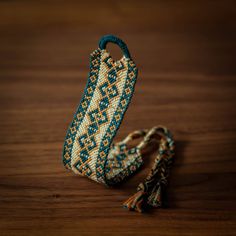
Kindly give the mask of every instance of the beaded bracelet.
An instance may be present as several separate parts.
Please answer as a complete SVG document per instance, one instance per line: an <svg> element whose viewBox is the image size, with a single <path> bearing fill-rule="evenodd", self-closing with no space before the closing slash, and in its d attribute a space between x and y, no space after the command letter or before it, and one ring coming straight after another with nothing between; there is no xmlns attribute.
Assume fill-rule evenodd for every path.
<svg viewBox="0 0 236 236"><path fill-rule="evenodd" d="M130 198L124 203L124 207L141 212L144 210L147 205L157 207L161 206L162 189L167 183L167 179L174 152L174 143L171 133L164 127L155 127L149 130L142 130L136 131L130 134L121 142L113 143L113 140L119 128L133 95L138 71L136 66L131 57L128 49L125 43L120 39L112 35L108 35L101 38L98 49L93 52L90 57L90 70L85 90L76 112L66 134L63 150L63 163L67 169L71 169L74 173L85 176L97 182L111 186L119 183L131 175L142 166L143 162L141 151L155 139L159 144L159 150L154 165L146 179L138 186L136 194ZM114 61L109 53L106 49L106 45L110 42L116 44L120 47L123 53L123 57L119 61ZM144 138L139 144L132 148L128 148L127 143L135 138Z"/></svg>

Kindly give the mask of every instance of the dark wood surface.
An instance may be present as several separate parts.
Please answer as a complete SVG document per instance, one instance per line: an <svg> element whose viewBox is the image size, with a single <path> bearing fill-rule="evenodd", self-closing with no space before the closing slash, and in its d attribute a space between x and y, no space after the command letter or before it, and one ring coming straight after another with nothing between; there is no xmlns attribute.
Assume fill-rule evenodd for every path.
<svg viewBox="0 0 236 236"><path fill-rule="evenodd" d="M0 140L1 161L0 168L0 235L171 235L236 235L235 204L236 192L235 188L236 170L235 154L236 124L236 68L235 64L236 20L236 1L186 1L98 1L89 3L74 1L0 1L0 101L1 105L0 120L1 131ZM153 210L145 214L129 212L121 207L122 202L134 192L137 185L148 171L148 165L131 179L119 187L110 189L84 178L75 175L65 170L61 162L61 153L66 130L80 99L86 82L89 65L89 53L96 49L100 36L111 33L117 35L126 41L139 70L139 76L135 95L116 138L119 140L135 129L146 128L161 124L172 130L176 140L176 160L172 171L168 190L169 208ZM120 56L119 48L108 46L115 58ZM147 160L151 163L152 156Z"/></svg>

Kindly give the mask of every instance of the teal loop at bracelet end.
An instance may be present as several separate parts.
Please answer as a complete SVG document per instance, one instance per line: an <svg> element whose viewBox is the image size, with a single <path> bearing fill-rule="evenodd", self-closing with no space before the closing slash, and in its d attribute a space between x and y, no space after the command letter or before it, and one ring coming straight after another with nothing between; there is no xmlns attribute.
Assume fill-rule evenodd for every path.
<svg viewBox="0 0 236 236"><path fill-rule="evenodd" d="M121 49L125 57L131 59L131 57L128 49L125 43L119 38L113 35L106 35L102 37L99 42L99 48L103 50L103 49L107 49L106 48L107 43L111 42L112 43L117 44Z"/></svg>

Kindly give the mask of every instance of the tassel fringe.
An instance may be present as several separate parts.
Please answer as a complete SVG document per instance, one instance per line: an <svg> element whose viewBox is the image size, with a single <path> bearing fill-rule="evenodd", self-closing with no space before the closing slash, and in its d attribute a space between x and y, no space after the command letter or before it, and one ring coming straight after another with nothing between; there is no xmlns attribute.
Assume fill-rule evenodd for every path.
<svg viewBox="0 0 236 236"><path fill-rule="evenodd" d="M161 207L162 205L162 196L161 187L160 185L157 187L155 186L152 192L149 196L147 200L148 201L148 205L152 206L153 207Z"/></svg>
<svg viewBox="0 0 236 236"><path fill-rule="evenodd" d="M157 128L155 127L150 130L146 136L144 137L144 141L140 144L140 148L141 147L147 146L151 139L151 137L154 133L160 135L158 136L162 138L160 140L158 153L153 166L150 172L144 181L144 182L140 183L135 194L126 200L122 205L127 209L139 212L144 212L146 207L149 206L157 208L162 206L163 190L167 185L167 179L169 175L169 171L172 163L174 152L174 142L170 133L166 128L162 127Z"/></svg>
<svg viewBox="0 0 236 236"><path fill-rule="evenodd" d="M146 195L146 193L142 191L140 191L138 192L132 196L126 201L123 204L124 208L142 213L144 210L144 206Z"/></svg>

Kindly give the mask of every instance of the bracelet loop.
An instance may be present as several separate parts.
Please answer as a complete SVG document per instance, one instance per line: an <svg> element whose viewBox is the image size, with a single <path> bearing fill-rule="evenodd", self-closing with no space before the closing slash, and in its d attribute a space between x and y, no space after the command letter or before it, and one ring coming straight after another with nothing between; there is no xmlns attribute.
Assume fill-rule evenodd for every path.
<svg viewBox="0 0 236 236"><path fill-rule="evenodd" d="M113 35L106 35L102 37L99 42L99 48L103 50L104 49L106 49L106 46L108 42L111 42L118 45L121 49L125 57L131 59L131 57L128 49L126 45L122 40L117 37Z"/></svg>

